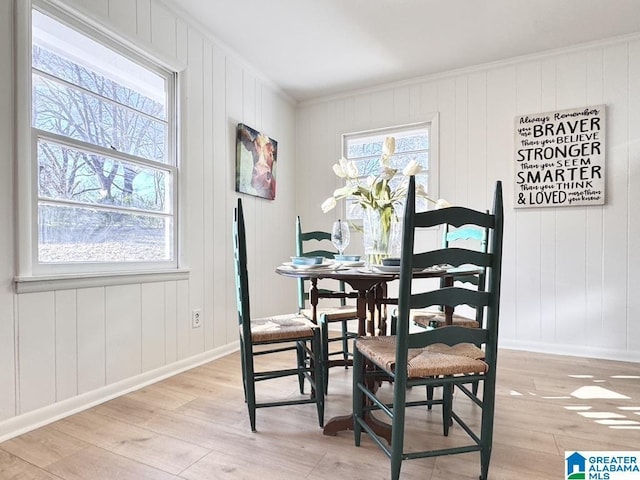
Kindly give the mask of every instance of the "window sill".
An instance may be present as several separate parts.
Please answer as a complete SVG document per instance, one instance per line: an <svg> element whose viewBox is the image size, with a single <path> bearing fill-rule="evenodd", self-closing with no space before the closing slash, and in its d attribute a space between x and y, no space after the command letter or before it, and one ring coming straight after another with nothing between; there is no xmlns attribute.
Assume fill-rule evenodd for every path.
<svg viewBox="0 0 640 480"><path fill-rule="evenodd" d="M139 272L59 275L53 276L16 277L14 280L15 292L18 294L84 288L112 286L117 285L160 282L168 281L185 280L189 278L189 270L185 269L178 269L176 270Z"/></svg>

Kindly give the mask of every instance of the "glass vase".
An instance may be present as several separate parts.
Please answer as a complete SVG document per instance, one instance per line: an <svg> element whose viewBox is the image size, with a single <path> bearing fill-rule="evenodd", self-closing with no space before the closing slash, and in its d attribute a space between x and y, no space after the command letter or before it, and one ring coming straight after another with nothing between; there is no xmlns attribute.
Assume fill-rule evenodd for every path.
<svg viewBox="0 0 640 480"><path fill-rule="evenodd" d="M368 266L382 264L382 259L400 256L400 231L401 231L399 219L393 207L387 207L383 209L375 209L365 208L363 214L363 236L365 260Z"/></svg>

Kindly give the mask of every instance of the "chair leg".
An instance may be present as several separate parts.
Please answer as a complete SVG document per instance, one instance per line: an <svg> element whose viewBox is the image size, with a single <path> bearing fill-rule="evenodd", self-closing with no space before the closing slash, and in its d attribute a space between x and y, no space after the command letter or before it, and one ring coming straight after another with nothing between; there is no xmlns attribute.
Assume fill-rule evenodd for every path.
<svg viewBox="0 0 640 480"><path fill-rule="evenodd" d="M247 376L246 369L245 356L244 347L241 340L241 367L243 386L243 390L245 403L247 403Z"/></svg>
<svg viewBox="0 0 640 480"><path fill-rule="evenodd" d="M406 407L406 379L397 379L394 383L393 404L394 402L392 421L391 452L390 458L391 462L391 480L399 480L402 462L404 455L404 445L405 415Z"/></svg>
<svg viewBox="0 0 640 480"><path fill-rule="evenodd" d="M353 383L353 391L352 395L353 409L353 425L355 445L360 447L362 428L358 420L359 419L363 418L364 395L358 386L364 383L364 360L362 355L354 344L353 355L353 367L352 371Z"/></svg>
<svg viewBox="0 0 640 480"><path fill-rule="evenodd" d="M444 436L448 436L449 430L451 423L452 418L451 414L452 410L453 394L453 385L449 383L443 385L443 432Z"/></svg>
<svg viewBox="0 0 640 480"><path fill-rule="evenodd" d="M253 358L248 355L246 351L242 349L243 378L243 382L245 389L245 400L247 404L251 428L252 432L256 432L256 407L255 384L255 377L253 363Z"/></svg>
<svg viewBox="0 0 640 480"><path fill-rule="evenodd" d="M349 350L348 339L348 329L347 320L343 320L341 323L342 329L342 349L343 357L345 365L345 369L348 369Z"/></svg>
<svg viewBox="0 0 640 480"><path fill-rule="evenodd" d="M483 382L483 389L481 429L481 473L480 480L486 480L488 476L489 465L491 456L495 405L495 372L490 371L487 375Z"/></svg>
<svg viewBox="0 0 640 480"><path fill-rule="evenodd" d="M300 372L298 375L299 388L300 394L304 394L304 387L305 377L303 372L302 374L302 370L305 366L306 360L306 355L305 346L303 342L297 342L296 346L297 352L297 365Z"/></svg>
<svg viewBox="0 0 640 480"><path fill-rule="evenodd" d="M432 386L427 386L426 389L426 393L427 399L429 402L433 401L434 393L434 387ZM427 409L430 410L432 409L432 404L430 403L427 405Z"/></svg>
<svg viewBox="0 0 640 480"><path fill-rule="evenodd" d="M478 480L487 480L490 460L491 454L491 448L483 447L480 453L481 457L481 474Z"/></svg>
<svg viewBox="0 0 640 480"><path fill-rule="evenodd" d="M310 360L312 363L312 396L315 395L317 410L319 426L323 428L324 422L324 407L325 391L324 387L325 383L323 376L323 372L322 351L319 331L317 329L314 334L311 346L312 348L312 357Z"/></svg>
<svg viewBox="0 0 640 480"><path fill-rule="evenodd" d="M329 348L328 325L323 315L320 319L321 341L321 354L324 388L325 393L328 392L329 366Z"/></svg>

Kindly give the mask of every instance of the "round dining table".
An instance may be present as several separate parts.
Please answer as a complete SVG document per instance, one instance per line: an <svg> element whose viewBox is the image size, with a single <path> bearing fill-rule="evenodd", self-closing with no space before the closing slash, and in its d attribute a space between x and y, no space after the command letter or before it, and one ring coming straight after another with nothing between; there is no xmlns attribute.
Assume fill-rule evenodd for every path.
<svg viewBox="0 0 640 480"><path fill-rule="evenodd" d="M387 283L398 280L400 276L399 268L395 269L385 268L384 271L375 267L357 266L346 266L336 262L318 267L299 266L288 263L276 267L276 273L288 277L309 279L311 284L309 293L313 319L317 322L316 312L319 299L317 283L322 279L329 279L343 281L358 293L357 300L358 336L386 335L386 304L397 304L397 299L386 297ZM483 270L475 266L463 266L455 268L435 268L413 271L413 278L424 279L431 278L444 279L443 286L453 286L455 276L481 274ZM353 419L352 414L331 418L323 428L324 435L336 435L338 431L353 430ZM371 414L367 421L375 431L390 443L391 435L389 425L376 419ZM445 306L444 311L447 324L451 324L453 308Z"/></svg>

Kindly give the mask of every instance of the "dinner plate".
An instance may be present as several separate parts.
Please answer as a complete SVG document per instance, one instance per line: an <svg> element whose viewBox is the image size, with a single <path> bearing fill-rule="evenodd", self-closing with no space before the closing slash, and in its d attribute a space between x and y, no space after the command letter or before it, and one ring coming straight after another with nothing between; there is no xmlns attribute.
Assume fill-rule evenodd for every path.
<svg viewBox="0 0 640 480"><path fill-rule="evenodd" d="M335 263L341 266L348 267L357 267L364 266L366 262L362 261L348 261L334 260Z"/></svg>
<svg viewBox="0 0 640 480"><path fill-rule="evenodd" d="M299 270L325 269L335 268L333 262L330 263L328 262L317 264L302 265L294 264L291 262L284 262L282 265L288 268Z"/></svg>
<svg viewBox="0 0 640 480"><path fill-rule="evenodd" d="M371 265L372 270L375 271L382 273L399 273L400 271L400 266L398 265L391 265L387 266L383 265Z"/></svg>
<svg viewBox="0 0 640 480"><path fill-rule="evenodd" d="M400 273L400 266L371 265L371 267L374 272L394 274ZM448 269L440 266L434 266L424 269L414 269L414 273L420 272L439 273L446 272Z"/></svg>

